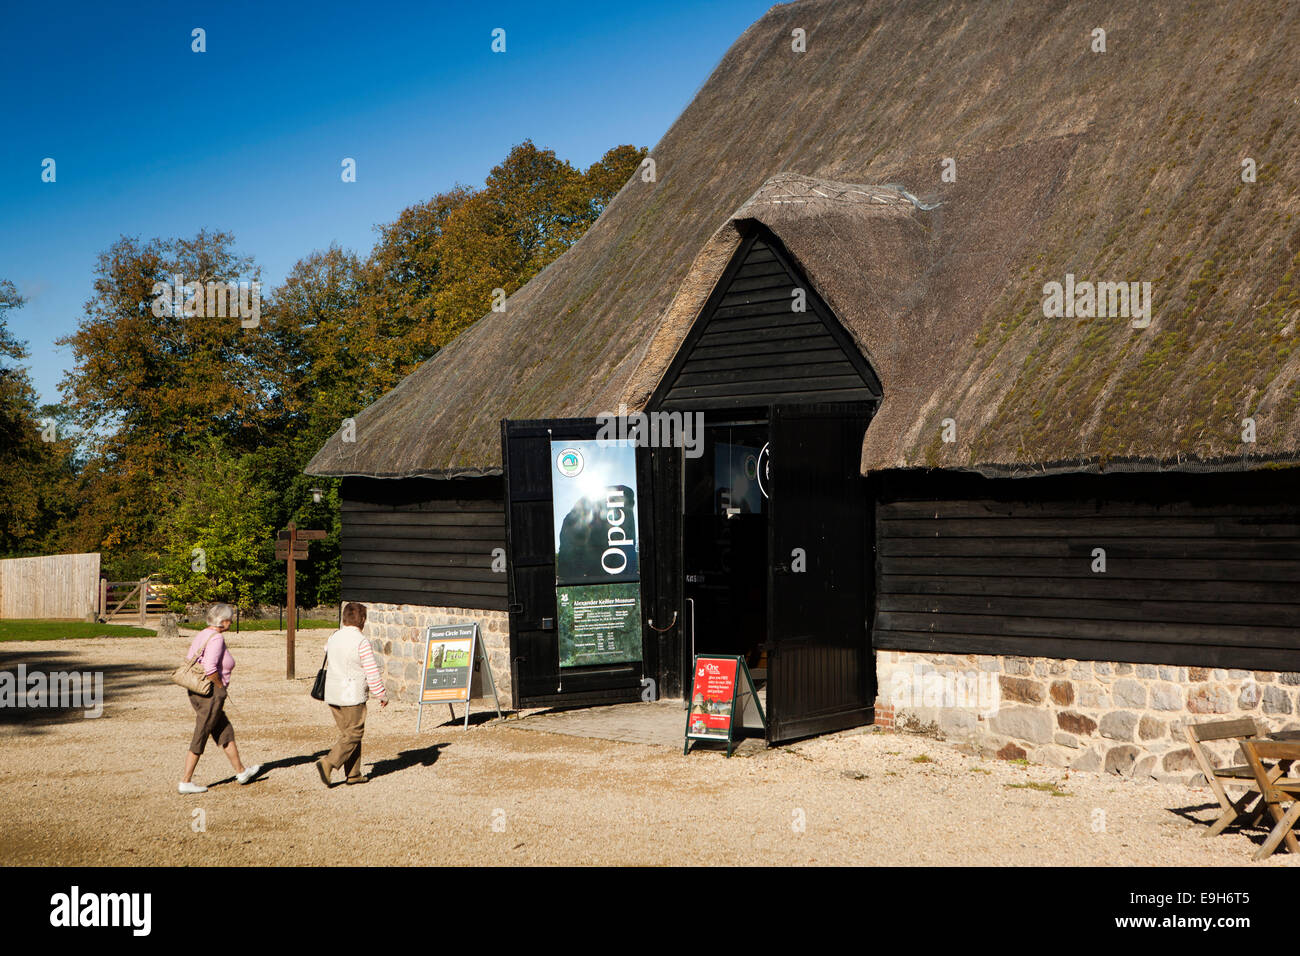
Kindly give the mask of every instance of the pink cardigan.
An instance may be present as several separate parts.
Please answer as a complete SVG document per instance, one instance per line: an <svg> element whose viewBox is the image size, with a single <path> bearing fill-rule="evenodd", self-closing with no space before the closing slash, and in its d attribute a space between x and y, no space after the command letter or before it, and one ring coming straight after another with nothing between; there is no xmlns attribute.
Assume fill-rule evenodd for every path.
<svg viewBox="0 0 1300 956"><path fill-rule="evenodd" d="M212 675L220 669L222 684L229 684L235 661L225 643L223 633L214 628L209 627L199 632L195 637L186 656L186 660L192 660L201 652L205 675Z"/></svg>

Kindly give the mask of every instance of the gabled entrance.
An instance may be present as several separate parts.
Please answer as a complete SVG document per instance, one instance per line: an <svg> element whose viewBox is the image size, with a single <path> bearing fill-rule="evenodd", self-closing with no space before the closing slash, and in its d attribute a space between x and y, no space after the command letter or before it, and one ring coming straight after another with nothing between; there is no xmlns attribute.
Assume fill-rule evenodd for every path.
<svg viewBox="0 0 1300 956"><path fill-rule="evenodd" d="M503 422L512 662L517 699L521 706L572 706L637 700L647 679L655 681L658 696L687 696L694 653L743 654L765 686L769 744L869 722L876 690L868 622L873 578L869 499L858 466L862 437L881 396L879 380L845 329L770 232L753 222L645 410L703 416L699 442L689 448L639 448L637 458L643 656L639 663L561 669L556 630L556 572L550 442L597 438L595 419Z"/></svg>
<svg viewBox="0 0 1300 956"><path fill-rule="evenodd" d="M868 627L873 577L868 491L858 469L862 437L881 395L880 381L852 339L772 233L753 223L648 405L649 410L701 412L704 417L703 455L682 460L682 673L687 675L695 653L742 654L765 683L769 744L870 722L876 681Z"/></svg>

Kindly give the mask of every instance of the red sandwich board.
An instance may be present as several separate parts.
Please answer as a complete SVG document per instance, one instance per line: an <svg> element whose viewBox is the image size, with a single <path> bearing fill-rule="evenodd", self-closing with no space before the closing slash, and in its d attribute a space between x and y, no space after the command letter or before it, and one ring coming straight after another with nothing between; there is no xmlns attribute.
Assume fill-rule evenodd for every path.
<svg viewBox="0 0 1300 956"><path fill-rule="evenodd" d="M697 655L694 660L691 691L683 754L688 754L692 740L726 742L727 756L731 756L735 746L736 728L743 726L746 710L752 707L756 711L760 725L765 725L765 719L753 679L743 657L726 655Z"/></svg>

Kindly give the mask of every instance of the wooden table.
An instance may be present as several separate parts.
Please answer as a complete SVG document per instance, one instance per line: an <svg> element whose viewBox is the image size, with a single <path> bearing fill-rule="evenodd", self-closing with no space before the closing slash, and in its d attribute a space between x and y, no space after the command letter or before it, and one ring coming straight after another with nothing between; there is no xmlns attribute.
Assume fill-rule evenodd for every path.
<svg viewBox="0 0 1300 956"><path fill-rule="evenodd" d="M1300 759L1300 731L1284 731L1261 738L1247 738L1240 741L1241 749L1256 778L1261 795L1261 802L1275 822L1273 829L1254 857L1255 861L1265 859L1274 852L1280 843L1285 842L1290 853L1300 853L1300 844L1292 829L1300 815L1300 779L1279 775L1278 768L1284 774L1292 762ZM1277 768L1271 769L1265 765L1264 760L1277 760ZM1282 803L1291 803L1284 813Z"/></svg>

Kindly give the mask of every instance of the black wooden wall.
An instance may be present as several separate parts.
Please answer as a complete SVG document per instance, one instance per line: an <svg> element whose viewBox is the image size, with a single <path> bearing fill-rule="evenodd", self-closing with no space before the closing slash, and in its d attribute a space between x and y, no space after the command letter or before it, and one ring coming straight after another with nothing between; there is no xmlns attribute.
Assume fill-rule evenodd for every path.
<svg viewBox="0 0 1300 956"><path fill-rule="evenodd" d="M880 396L880 386L873 371L825 303L820 299L771 233L756 227L745 237L647 407L675 410L722 410L774 404L872 400ZM792 291L797 288L805 290L806 311L794 312Z"/></svg>
<svg viewBox="0 0 1300 956"><path fill-rule="evenodd" d="M1300 471L1223 475L1117 475L992 480L964 475L891 474L877 478L877 600L872 642L877 648L1139 662L1300 672ZM1106 551L1106 573L1092 572L1093 548Z"/></svg>
<svg viewBox="0 0 1300 956"><path fill-rule="evenodd" d="M505 530L503 484L499 477L460 480L344 478L342 492L342 589L345 600L500 610L507 610L507 577L504 571Z"/></svg>

